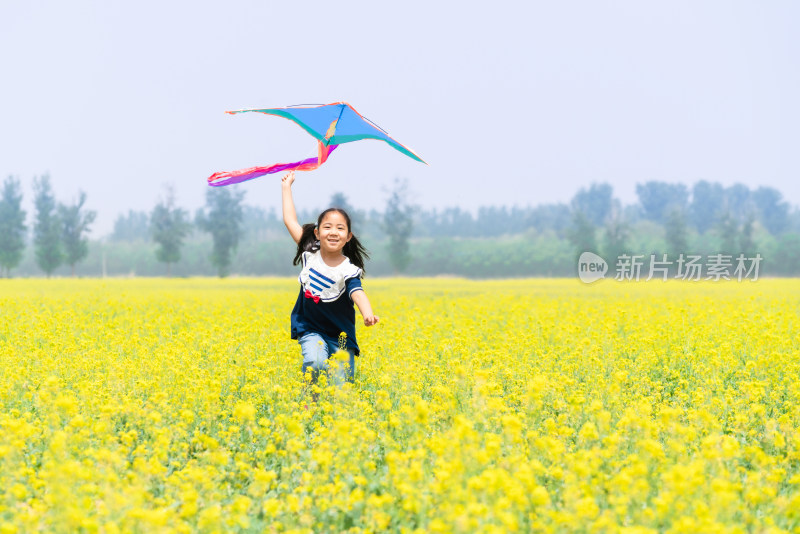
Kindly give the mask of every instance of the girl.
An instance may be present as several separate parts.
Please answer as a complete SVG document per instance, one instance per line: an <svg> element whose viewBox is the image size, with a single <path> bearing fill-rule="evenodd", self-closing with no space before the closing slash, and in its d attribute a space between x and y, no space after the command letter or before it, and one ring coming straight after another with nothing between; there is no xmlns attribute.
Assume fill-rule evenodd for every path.
<svg viewBox="0 0 800 534"><path fill-rule="evenodd" d="M345 380L353 382L355 357L360 352L356 339L354 302L368 327L378 323L379 319L373 312L369 301L361 285L366 251L351 231L351 220L343 209L329 208L321 213L316 224L299 225L290 187L295 179L293 170L282 178L282 207L284 223L298 246L293 264L303 264L299 279L301 285L298 297L291 315L291 337L300 343L303 358L302 369L303 373L310 369L314 383L320 372L328 372L328 359L341 347L349 353L349 363L333 377L333 382L340 384Z"/></svg>

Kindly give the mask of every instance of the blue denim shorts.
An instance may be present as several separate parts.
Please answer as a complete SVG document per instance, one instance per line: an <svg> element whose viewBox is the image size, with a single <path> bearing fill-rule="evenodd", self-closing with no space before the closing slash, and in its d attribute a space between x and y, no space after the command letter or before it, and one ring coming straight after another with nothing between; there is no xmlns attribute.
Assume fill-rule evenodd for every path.
<svg viewBox="0 0 800 534"><path fill-rule="evenodd" d="M316 333L305 333L298 340L302 353L302 371L304 375L309 369L312 374L312 383L316 382L320 373L329 373L329 359L339 348L338 342L327 339ZM332 383L339 385L345 382L350 382L354 381L355 359L352 349L346 349L349 355L346 364L341 366L336 372L328 376Z"/></svg>

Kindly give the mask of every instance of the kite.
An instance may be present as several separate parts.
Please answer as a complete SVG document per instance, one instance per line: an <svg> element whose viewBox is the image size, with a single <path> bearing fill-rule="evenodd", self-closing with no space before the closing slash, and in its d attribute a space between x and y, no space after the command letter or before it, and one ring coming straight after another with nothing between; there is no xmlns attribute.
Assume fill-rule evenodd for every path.
<svg viewBox="0 0 800 534"><path fill-rule="evenodd" d="M411 150L394 140L382 129L361 115L349 103L340 102L324 105L261 109L250 109L225 112L232 115L247 112L256 112L283 117L296 123L318 141L317 156L291 163L282 163L227 172L218 172L208 178L209 186L224 186L250 180L265 175L289 170L302 171L311 171L325 163L332 152L341 144L366 139L377 139L385 142L402 153L420 162L426 163Z"/></svg>

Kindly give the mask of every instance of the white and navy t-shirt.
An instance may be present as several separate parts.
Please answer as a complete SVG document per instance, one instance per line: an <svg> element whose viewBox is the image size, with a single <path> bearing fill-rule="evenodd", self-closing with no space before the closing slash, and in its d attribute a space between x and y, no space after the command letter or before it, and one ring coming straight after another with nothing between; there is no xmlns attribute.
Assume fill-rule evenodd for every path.
<svg viewBox="0 0 800 534"><path fill-rule="evenodd" d="M351 295L356 291L362 290L361 280L362 270L351 263L347 258L340 264L335 267L328 266L323 260L319 251L302 253L302 270L299 276L300 292L291 315L291 338L297 339L306 333L312 332L334 341L338 340L340 332L347 334L347 347L357 355L359 351L355 333L355 311Z"/></svg>

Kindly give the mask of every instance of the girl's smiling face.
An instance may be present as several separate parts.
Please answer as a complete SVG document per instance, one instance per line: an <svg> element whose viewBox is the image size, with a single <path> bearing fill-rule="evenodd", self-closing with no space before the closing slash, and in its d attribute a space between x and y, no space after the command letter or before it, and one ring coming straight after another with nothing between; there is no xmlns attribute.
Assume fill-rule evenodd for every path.
<svg viewBox="0 0 800 534"><path fill-rule="evenodd" d="M351 239L352 235L348 226L347 221L343 214L337 211L331 211L326 213L314 231L316 237L320 243L320 249L329 252L341 252L347 242Z"/></svg>

